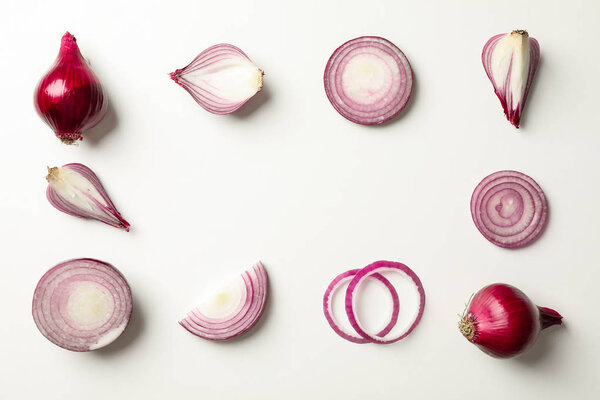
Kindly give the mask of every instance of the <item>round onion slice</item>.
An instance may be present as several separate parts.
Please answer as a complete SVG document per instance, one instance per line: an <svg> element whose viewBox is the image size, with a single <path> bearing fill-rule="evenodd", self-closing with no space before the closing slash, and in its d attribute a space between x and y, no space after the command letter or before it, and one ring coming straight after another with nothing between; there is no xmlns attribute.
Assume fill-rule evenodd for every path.
<svg viewBox="0 0 600 400"><path fill-rule="evenodd" d="M365 36L350 40L339 47L331 56L325 69L324 78L325 91L329 100L333 106L342 116L355 123L366 125L375 125L383 123L393 118L402 111L408 102L412 91L413 81L412 70L408 60L401 50L392 43L384 38L372 36Z"/></svg>
<svg viewBox="0 0 600 400"><path fill-rule="evenodd" d="M354 277L350 282L346 291L345 306L347 315L352 326L360 336L378 344L388 344L396 342L404 338L412 332L419 322L423 314L425 303L425 295L423 287L419 278L409 267L399 262L383 261L377 261L365 267L356 273ZM419 300L413 316L405 329L398 333L391 332L383 337L378 337L370 334L365 331L357 317L355 310L355 302L357 298L355 295L357 289L368 277L381 272L398 272L409 278L415 289L418 294ZM402 310L407 310L404 306Z"/></svg>
<svg viewBox="0 0 600 400"><path fill-rule="evenodd" d="M329 285L325 292L323 300L323 308L324 314L329 324L336 333L341 337L351 342L362 344L373 342L352 332L345 331L338 323L335 318L332 309L332 304L331 300L336 291L349 282L361 269L354 269L345 272L337 276ZM399 311L399 301L398 294L393 285L383 276L379 274L374 274L370 276L376 279L382 283L389 290L392 300L393 307L389 323L375 336L382 337L388 334L397 322Z"/></svg>
<svg viewBox="0 0 600 400"><path fill-rule="evenodd" d="M204 303L190 311L187 316L179 322L183 327L196 336L209 340L226 340L241 335L252 327L258 320L263 312L267 296L268 281L266 271L262 263L258 262L250 269L241 274L235 281Z"/></svg>
<svg viewBox="0 0 600 400"><path fill-rule="evenodd" d="M514 248L525 246L535 240L542 232L547 220L548 208L545 195L540 187L531 177L516 171L500 171L492 174L483 179L475 189L471 199L471 212L474 223L483 236L491 242L501 247Z"/></svg>
<svg viewBox="0 0 600 400"><path fill-rule="evenodd" d="M40 280L34 292L32 311L34 320L41 333L54 344L66 349L80 352L94 350L108 345L121 335L128 324L131 315L133 303L130 288L124 277L112 265L93 259L74 259L60 264L47 271Z"/></svg>
<svg viewBox="0 0 600 400"><path fill-rule="evenodd" d="M198 104L208 111L215 114L228 114L237 110L262 89L263 81L263 71L253 64L246 54L239 48L230 44L217 44L200 53L189 65L170 74L171 78L188 92Z"/></svg>

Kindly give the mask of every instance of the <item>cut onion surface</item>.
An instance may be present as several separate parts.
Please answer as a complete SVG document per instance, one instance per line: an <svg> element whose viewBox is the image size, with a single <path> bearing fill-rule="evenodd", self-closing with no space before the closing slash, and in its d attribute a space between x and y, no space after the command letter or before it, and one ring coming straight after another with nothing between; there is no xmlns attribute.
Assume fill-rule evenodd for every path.
<svg viewBox="0 0 600 400"><path fill-rule="evenodd" d="M256 66L242 50L230 44L217 44L200 53L189 65L170 74L171 78L191 95L198 104L208 111L215 114L228 114L237 110L262 89L263 81L263 71Z"/></svg>
<svg viewBox="0 0 600 400"><path fill-rule="evenodd" d="M34 320L41 333L54 344L69 350L82 352L98 349L112 343L125 329L131 317L133 303L130 288L124 277L112 265L93 259L75 259L58 264L43 275L34 292L32 311Z"/></svg>
<svg viewBox="0 0 600 400"><path fill-rule="evenodd" d="M268 286L268 280L266 271L262 263L259 262L243 273L228 286L188 313L187 317L179 322L183 327L193 334L205 339L218 341L230 339L246 332L258 321L263 312L267 296Z"/></svg>
<svg viewBox="0 0 600 400"><path fill-rule="evenodd" d="M501 247L514 248L526 246L539 237L543 230L547 220L548 208L546 198L541 188L531 177L516 171L500 171L492 174L483 179L475 189L471 199L471 212L474 223L483 236L491 242Z"/></svg>
<svg viewBox="0 0 600 400"><path fill-rule="evenodd" d="M404 338L414 330L423 315L425 303L425 295L423 287L419 278L409 267L399 262L385 261L377 261L365 267L358 272L350 282L346 291L345 306L349 321L357 333L364 338L378 344L390 344L398 341ZM402 319L407 321L406 326L401 326L399 330L393 330L381 338L370 334L365 330L358 317L356 310L357 302L360 296L356 296L357 289L365 282L365 280L374 274L388 272L400 273L403 278L408 278L408 281L418 296L416 307L412 310L414 314ZM403 312L408 308L403 306Z"/></svg>
<svg viewBox="0 0 600 400"><path fill-rule="evenodd" d="M351 342L358 343L370 343L372 341L352 332L345 330L338 322L335 317L333 312L332 299L334 294L345 285L347 285L361 269L354 269L345 272L337 276L329 285L325 293L323 300L323 308L324 314L331 328L341 337ZM391 296L392 302L392 310L389 321L385 327L379 332L374 335L381 337L385 336L395 325L398 319L399 309L399 301L398 294L393 285L383 276L379 274L374 274L370 276L381 282L388 290Z"/></svg>
<svg viewBox="0 0 600 400"><path fill-rule="evenodd" d="M393 118L401 112L408 102L411 95L413 83L412 69L408 60L401 50L392 43L384 38L373 36L365 36L350 40L339 47L331 56L326 66L324 76L324 83L326 95L333 106L342 116L355 123L366 125L374 125L381 124Z"/></svg>

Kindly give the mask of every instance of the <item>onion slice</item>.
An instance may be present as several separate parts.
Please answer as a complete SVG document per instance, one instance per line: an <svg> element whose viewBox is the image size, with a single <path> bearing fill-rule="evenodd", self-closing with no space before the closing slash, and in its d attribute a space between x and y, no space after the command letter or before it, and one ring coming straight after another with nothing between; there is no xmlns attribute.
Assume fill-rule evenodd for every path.
<svg viewBox="0 0 600 400"><path fill-rule="evenodd" d="M258 92L262 89L263 81L263 71L253 64L246 54L237 47L230 44L217 44L201 52L189 65L170 74L171 78L191 95L197 103L208 111L215 114L228 114L237 110Z"/></svg>
<svg viewBox="0 0 600 400"><path fill-rule="evenodd" d="M372 341L356 334L356 333L345 331L341 325L337 322L332 309L332 298L339 289L350 282L355 275L361 270L359 269L352 269L341 274L335 277L326 290L323 299L323 308L324 314L331 328L341 337L351 342L361 344L373 342ZM374 278L381 282L389 291L392 299L392 312L388 323L376 336L381 337L385 336L395 325L397 321L399 312L399 301L398 294L393 285L383 276L379 274L374 274L369 277Z"/></svg>
<svg viewBox="0 0 600 400"><path fill-rule="evenodd" d="M501 247L508 248L514 248L526 246L539 237L543 230L547 221L548 207L545 195L541 188L531 177L516 171L500 171L492 174L483 179L476 187L471 197L471 212L474 223L483 236L491 242Z"/></svg>
<svg viewBox="0 0 600 400"><path fill-rule="evenodd" d="M523 30L516 30L508 34L501 34L493 36L485 45L482 52L482 62L487 75L491 82L503 108L505 114L510 123L518 129L523 110L540 58L540 46L536 39L530 38L527 32Z"/></svg>
<svg viewBox="0 0 600 400"><path fill-rule="evenodd" d="M47 271L40 280L34 292L32 310L34 320L41 333L54 344L66 349L80 352L94 350L108 345L121 335L130 320L133 304L130 287L119 271L109 264L98 260L83 258L64 262Z"/></svg>
<svg viewBox="0 0 600 400"><path fill-rule="evenodd" d="M383 123L393 118L401 112L408 102L411 95L413 83L412 69L408 60L401 50L391 42L383 38L374 36L365 36L350 40L337 48L329 59L324 72L324 83L326 95L333 106L342 116L355 123L366 125L375 125Z"/></svg>
<svg viewBox="0 0 600 400"><path fill-rule="evenodd" d="M210 298L202 304L189 312L186 318L182 319L179 323L192 334L208 340L223 341L241 335L251 328L259 319L263 312L267 297L268 281L266 271L262 263L259 262L243 273L226 288Z"/></svg>
<svg viewBox="0 0 600 400"><path fill-rule="evenodd" d="M350 282L346 291L345 304L346 313L352 326L360 336L373 342L379 344L390 344L398 341L404 338L412 332L420 321L424 311L425 301L425 295L422 283L416 274L407 266L399 262L385 261L377 261L365 267L356 273L354 277ZM356 291L367 278L377 273L392 272L400 273L404 276L408 277L418 295L419 299L417 306L405 329L397 333L389 333L383 337L379 337L372 335L365 331L361 324L355 311L355 305L357 300ZM407 310L404 306L402 310Z"/></svg>

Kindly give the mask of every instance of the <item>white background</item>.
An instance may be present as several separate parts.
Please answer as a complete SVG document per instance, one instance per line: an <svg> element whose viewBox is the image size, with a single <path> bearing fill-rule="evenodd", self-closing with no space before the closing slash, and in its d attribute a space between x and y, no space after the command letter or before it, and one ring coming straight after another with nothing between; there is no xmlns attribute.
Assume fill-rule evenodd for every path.
<svg viewBox="0 0 600 400"><path fill-rule="evenodd" d="M599 245L599 103L598 2L594 1L474 1L278 1L36 1L3 1L0 19L0 135L0 244L0 399L210 398L453 399L591 399L600 396ZM58 349L39 334L30 315L33 290L42 273L60 261L89 256L112 263L124 273L134 292L135 310L131 325L119 340L104 350L80 354ZM421 277L428 297L423 321L407 339L391 346L355 345L338 338L328 326L320 308L325 287L336 274L380 259L406 262ZM348 122L334 111L323 92L322 73L329 55L343 42L359 35L381 35L403 49L414 69L415 85L409 107L393 122L380 127L364 127ZM556 309L564 315L565 325L544 331L535 347L521 358L501 361L487 356L460 336L456 323L471 293L494 281L517 285L538 304ZM67 30L76 35L80 48L105 86L112 107L101 126L89 132L79 146L62 145L33 110L33 89L57 56L61 35ZM544 189L551 209L547 231L533 246L511 251L489 244L474 227L468 206L472 190L485 175L501 169L515 169L531 175ZM271 281L271 296L260 325L244 338L227 343L207 342L188 333L176 323L202 296L202 288L225 275L239 272L260 259L266 264ZM187 64L202 50L221 41L238 45L266 72L264 90L236 115L216 116L205 112L167 74ZM518 28L528 29L540 44L542 57L520 131L508 124L480 62L481 49L490 36ZM59 213L45 200L45 167L80 161L95 170L122 214L133 224L131 233Z"/></svg>

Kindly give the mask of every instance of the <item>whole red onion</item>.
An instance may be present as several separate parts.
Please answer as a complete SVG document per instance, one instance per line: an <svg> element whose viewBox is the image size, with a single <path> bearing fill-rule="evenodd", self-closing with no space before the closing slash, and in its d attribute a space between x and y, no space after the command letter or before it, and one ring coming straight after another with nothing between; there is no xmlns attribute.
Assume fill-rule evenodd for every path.
<svg viewBox="0 0 600 400"><path fill-rule="evenodd" d="M86 62L79 50L74 36L67 32L62 36L60 51L54 64L49 71L40 81L35 91L34 100L37 112L50 127L54 130L57 137L65 143L70 144L81 139L82 132L98 124L106 113L107 107L106 97L100 82Z"/></svg>
<svg viewBox="0 0 600 400"><path fill-rule="evenodd" d="M484 287L474 295L459 323L459 328L462 334L471 342L475 344L484 352L494 357L501 358L508 358L513 357L521 353L533 344L541 330L553 325L560 325L563 317L557 312L551 309L537 306L520 290L508 284L495 283Z"/></svg>

